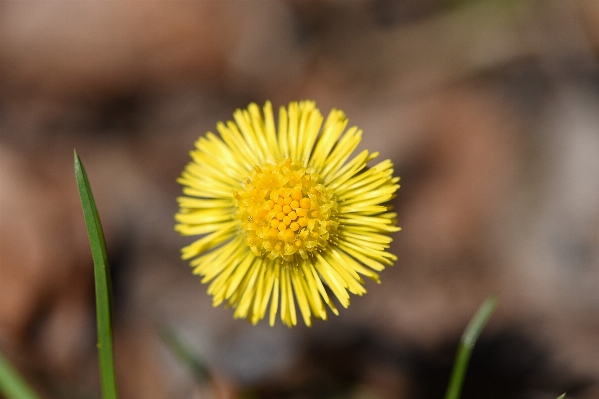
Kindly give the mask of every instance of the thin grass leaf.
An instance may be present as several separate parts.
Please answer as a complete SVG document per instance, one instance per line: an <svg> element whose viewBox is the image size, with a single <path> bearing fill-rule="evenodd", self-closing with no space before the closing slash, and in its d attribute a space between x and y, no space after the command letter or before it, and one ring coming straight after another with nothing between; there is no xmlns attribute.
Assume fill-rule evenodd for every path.
<svg viewBox="0 0 599 399"><path fill-rule="evenodd" d="M5 397L8 399L39 399L39 397L28 385L18 372L3 355L4 354L0 353L0 397Z"/></svg>
<svg viewBox="0 0 599 399"><path fill-rule="evenodd" d="M558 399L564 399L566 395L566 393L564 393L557 398Z"/></svg>
<svg viewBox="0 0 599 399"><path fill-rule="evenodd" d="M497 299L492 296L485 300L469 323L462 335L458 351L456 357L449 385L446 394L445 399L459 399L461 394L463 384L467 368L471 355L472 351L477 340L483 329L489 320L497 305Z"/></svg>
<svg viewBox="0 0 599 399"><path fill-rule="evenodd" d="M94 265L98 343L99 360L102 391L104 399L117 399L116 383L115 378L113 352L112 323L112 297L109 268L105 240L99 216L87 175L79 157L75 150L74 157L75 173L91 248Z"/></svg>
<svg viewBox="0 0 599 399"><path fill-rule="evenodd" d="M210 380L211 376L208 368L205 363L195 354L188 347L175 332L171 327L162 328L160 335L162 339L176 359L186 367L192 374L197 383L204 387Z"/></svg>

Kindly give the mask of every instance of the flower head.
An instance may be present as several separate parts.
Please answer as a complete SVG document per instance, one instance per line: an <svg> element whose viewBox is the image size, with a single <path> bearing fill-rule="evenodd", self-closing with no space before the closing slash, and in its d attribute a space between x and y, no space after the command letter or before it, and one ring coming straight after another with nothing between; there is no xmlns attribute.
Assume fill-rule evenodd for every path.
<svg viewBox="0 0 599 399"><path fill-rule="evenodd" d="M379 155L365 150L347 161L360 142L362 132L356 127L345 130L348 122L343 111L332 110L323 125L323 117L312 101L304 101L280 108L277 129L270 101L262 109L251 103L247 110L236 110L233 121L216 124L220 136L210 132L198 139L189 163L177 181L184 186L175 229L183 235L202 235L199 239L182 250L182 259L190 259L195 274L202 276L202 283L210 283L208 290L217 306L223 302L235 308L235 318L248 318L254 325L265 316L270 304L269 319L272 326L279 310L283 323L291 327L297 324L296 304L306 325L310 326L312 316L327 320L327 305L334 313L339 314L329 294L334 295L343 307L349 306L349 292L358 295L365 294L363 275L379 283L378 273L397 258L386 250L391 242L389 234L399 230L395 225L396 215L386 203L395 196L399 178L393 176L393 165L388 159L368 168L367 163Z"/></svg>

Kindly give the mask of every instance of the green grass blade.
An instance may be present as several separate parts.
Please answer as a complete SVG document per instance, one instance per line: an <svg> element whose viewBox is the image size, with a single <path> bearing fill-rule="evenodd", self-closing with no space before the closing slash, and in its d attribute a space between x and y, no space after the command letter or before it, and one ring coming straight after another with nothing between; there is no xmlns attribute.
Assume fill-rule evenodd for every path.
<svg viewBox="0 0 599 399"><path fill-rule="evenodd" d="M464 379L471 354L477 339L493 313L497 305L497 299L494 297L488 297L485 301L479 308L477 312L473 317L462 335L457 355L455 361L449 385L446 394L445 399L459 399L462 389Z"/></svg>
<svg viewBox="0 0 599 399"><path fill-rule="evenodd" d="M104 236L99 216L87 175L79 157L75 151L74 155L75 173L91 248L94 265L98 343L99 360L102 391L104 399L117 399L117 394L114 367L112 329L112 296L108 261Z"/></svg>
<svg viewBox="0 0 599 399"><path fill-rule="evenodd" d="M558 399L564 399L566 395L566 393L564 393L557 398Z"/></svg>
<svg viewBox="0 0 599 399"><path fill-rule="evenodd" d="M208 368L205 363L196 355L188 347L175 332L171 327L162 328L160 334L163 341L177 360L189 370L198 384L204 387L210 380L211 376Z"/></svg>
<svg viewBox="0 0 599 399"><path fill-rule="evenodd" d="M8 399L40 399L31 388L27 384L17 371L4 356L0 352L0 397L5 397Z"/></svg>

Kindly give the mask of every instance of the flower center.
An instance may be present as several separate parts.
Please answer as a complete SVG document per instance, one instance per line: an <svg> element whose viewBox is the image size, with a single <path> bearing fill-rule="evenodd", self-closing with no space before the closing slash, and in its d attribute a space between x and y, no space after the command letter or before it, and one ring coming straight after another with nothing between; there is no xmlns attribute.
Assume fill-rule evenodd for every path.
<svg viewBox="0 0 599 399"><path fill-rule="evenodd" d="M314 173L308 173L306 169L288 159L276 165L266 164L262 166L255 166L246 182L244 189L234 193L238 208L237 215L246 233L246 242L256 256L267 256L272 259L279 257L291 262L298 255L305 259L315 251L319 251L325 248L329 240L335 235L338 224L336 217L337 204L331 195L319 181L319 176Z"/></svg>

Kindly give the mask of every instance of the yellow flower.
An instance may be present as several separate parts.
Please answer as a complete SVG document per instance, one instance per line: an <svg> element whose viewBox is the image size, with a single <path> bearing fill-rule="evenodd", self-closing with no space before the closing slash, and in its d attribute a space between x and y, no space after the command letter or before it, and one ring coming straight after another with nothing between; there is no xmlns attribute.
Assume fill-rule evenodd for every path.
<svg viewBox="0 0 599 399"><path fill-rule="evenodd" d="M247 110L236 110L233 121L216 124L220 137L210 132L197 140L189 163L178 180L185 196L178 198L180 209L176 216L176 230L183 235L202 235L199 239L182 250L182 259L190 259L195 274L202 276L202 283L210 283L208 290L217 306L223 302L235 309L234 318L248 318L254 325L264 317L270 304L270 325L274 324L279 307L282 322L290 327L297 324L296 304L306 325L311 326L311 316L327 320L326 304L338 315L330 293L345 307L349 305L349 292L360 296L366 292L361 275L379 282L378 272L397 258L386 250L392 240L388 234L400 230L395 225L396 215L386 203L395 196L399 179L393 176L393 165L389 159L367 168L367 163L379 155L365 150L347 161L361 140L362 131L355 126L345 131L348 121L342 111L333 109L325 121L313 101L291 102L287 108L281 106L276 129L271 103L267 102L262 110L255 104L250 104Z"/></svg>

